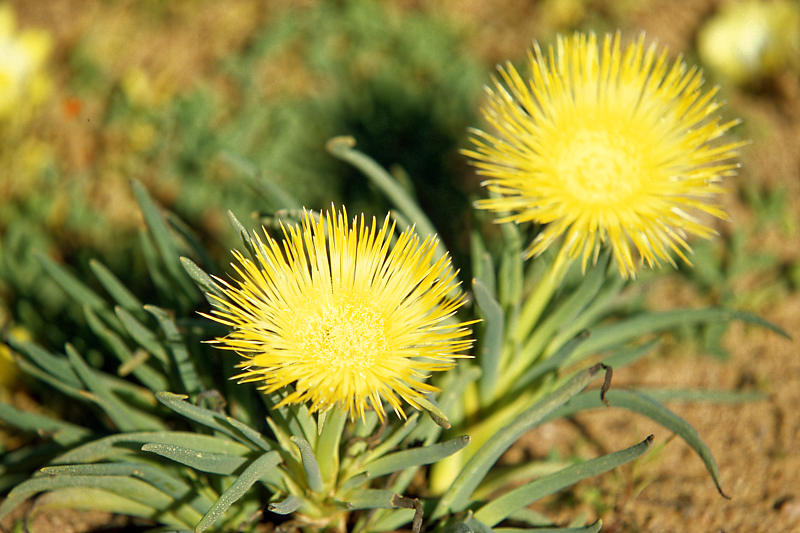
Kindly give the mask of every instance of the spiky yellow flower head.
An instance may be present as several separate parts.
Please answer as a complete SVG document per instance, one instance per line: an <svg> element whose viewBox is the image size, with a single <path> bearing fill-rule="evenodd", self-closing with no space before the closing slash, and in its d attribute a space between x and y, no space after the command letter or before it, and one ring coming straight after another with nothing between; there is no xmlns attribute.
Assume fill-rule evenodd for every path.
<svg viewBox="0 0 800 533"><path fill-rule="evenodd" d="M498 68L501 80L496 80L483 113L497 132L492 134L474 130L475 149L466 151L482 175L493 197L479 201L477 207L501 213L500 222L532 222L544 225L527 250L529 257L543 252L561 238L558 263L581 256L584 269L589 258L596 257L603 243L610 245L622 277L635 276L640 261L652 266L666 260L674 265L672 252L689 264L687 235L710 237L715 231L695 216L701 212L724 219L725 213L713 204L713 198L722 191L720 180L735 173L739 143L716 141L738 121L722 122L712 114L721 106L714 98L716 90L701 92L702 74L679 59L669 64L666 50L658 52L654 45L645 48L643 36L622 51L619 35L607 35L600 46L594 34L558 38L555 50L551 47L546 54L536 44L529 56L532 77L525 82L511 64Z"/></svg>
<svg viewBox="0 0 800 533"><path fill-rule="evenodd" d="M404 417L402 400L418 409L424 394L438 390L425 382L430 372L447 370L471 344L469 323L452 323L448 320L464 302L464 295L448 296L459 285L446 256L435 261L435 238L420 242L411 229L400 234L391 246L394 227L387 217L382 225L365 223L363 215L349 223L345 210L325 212L319 219L305 211L300 226L283 226L283 245L269 236L253 236L256 253L254 261L234 251L238 264L232 264L239 277L233 284L218 279L225 297L219 298L210 318L234 328L228 336L214 340L220 348L234 350L243 356L241 381L263 382L262 390L270 392L294 385L279 405L308 402L312 412L337 406L347 411L350 417L363 416L370 405L382 420L386 416L382 401L386 401L397 414Z"/></svg>

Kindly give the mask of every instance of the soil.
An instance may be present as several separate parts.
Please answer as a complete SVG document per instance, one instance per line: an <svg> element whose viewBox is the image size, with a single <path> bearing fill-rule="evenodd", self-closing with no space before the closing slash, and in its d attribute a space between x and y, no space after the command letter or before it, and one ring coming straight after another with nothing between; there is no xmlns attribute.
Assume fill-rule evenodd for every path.
<svg viewBox="0 0 800 533"><path fill-rule="evenodd" d="M731 499L725 499L716 490L702 461L684 442L650 420L611 408L580 414L574 422L561 421L548 424L526 436L524 449L538 457L566 442L576 444L568 451L590 457L627 447L650 434L656 435L653 451L617 472L581 483L571 491L572 498L558 497L541 503L537 508L566 523L582 514L588 520L602 517L607 532L785 532L800 531L800 410L800 361L797 357L798 343L758 329L736 324L725 338L731 357L726 361L706 356L674 354L644 359L614 374L614 387L633 385L659 387L766 391L767 400L736 405L670 404L670 408L690 423L709 447L718 464L722 488ZM800 322L800 297L795 295L780 303L766 315L772 321L790 331Z"/></svg>
<svg viewBox="0 0 800 533"><path fill-rule="evenodd" d="M726 499L718 494L702 462L685 443L648 419L612 409L580 414L575 420L550 423L526 436L515 453L541 457L554 448L563 453L590 457L632 445L651 433L655 435L655 449L640 460L610 474L584 482L566 493L540 503L537 508L565 525L579 516L588 521L602 517L605 532L708 532L743 533L800 531L800 363L797 338L800 321L800 294L784 291L779 298L761 303L755 310L796 337L791 341L759 328L734 323L724 342L731 355L727 361L696 353L651 356L615 373L613 386L640 385L663 387L766 391L768 399L740 405L670 404L671 408L695 427L716 458ZM796 231L800 209L800 119L800 84L795 76L787 74L756 91L732 91L728 103L747 119L758 122L760 134L743 153L744 166L736 183L785 189L790 222L796 233L771 227L752 237L752 250L772 252L785 264L800 262L800 243ZM424 9L448 16L464 27L473 47L488 63L518 56L538 33L541 8L525 2L511 2L501 10L491 2L447 0L440 2L394 2L408 9ZM676 51L689 50L697 26L719 1L642 2L627 20L629 28L643 28ZM49 513L36 519L32 532L81 533L121 525L107 514L68 512ZM674 279L658 289L668 296L664 307L706 303L706 295L672 291ZM753 223L753 211L733 194L726 201L735 226ZM748 284L765 285L773 280L745 279L739 289L746 290Z"/></svg>

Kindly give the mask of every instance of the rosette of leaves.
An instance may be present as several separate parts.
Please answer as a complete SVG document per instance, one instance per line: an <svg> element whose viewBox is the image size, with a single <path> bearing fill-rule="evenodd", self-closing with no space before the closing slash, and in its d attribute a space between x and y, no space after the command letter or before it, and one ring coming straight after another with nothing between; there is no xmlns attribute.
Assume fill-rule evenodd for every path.
<svg viewBox="0 0 800 533"><path fill-rule="evenodd" d="M144 305L100 262L91 265L107 298L51 260L40 258L56 282L81 306L95 338L83 349L67 343L63 354L54 354L33 343L7 337L20 369L97 416L94 422L78 423L18 410L10 405L0 404L0 421L37 437L28 445L4 455L0 469L0 487L11 490L0 506L0 517L6 515L27 498L44 492L35 502L32 512L61 507L104 510L144 518L167 527L194 531L248 529L266 509L277 518L291 514L296 525L311 529L330 527L343 531L349 521L360 521L366 529L367 515L359 511L380 508L409 508L419 523L422 511L418 500L403 497L417 468L453 453L468 443L467 435L441 441L440 425L413 413L406 421L393 419L379 429L376 412L346 426L346 412L337 409L313 416L305 404L277 407L286 391L261 395L253 387L232 385L233 364L217 358L219 352L199 342L221 332L218 326L180 310L201 307L203 290L214 294L219 288L194 261L179 255L205 256L185 227L169 223L139 184L133 184L150 231L142 235L143 252L164 306ZM95 350L114 358L97 368L89 362ZM438 423L446 425L433 404L429 405ZM252 250L254 243L244 232L245 246Z"/></svg>

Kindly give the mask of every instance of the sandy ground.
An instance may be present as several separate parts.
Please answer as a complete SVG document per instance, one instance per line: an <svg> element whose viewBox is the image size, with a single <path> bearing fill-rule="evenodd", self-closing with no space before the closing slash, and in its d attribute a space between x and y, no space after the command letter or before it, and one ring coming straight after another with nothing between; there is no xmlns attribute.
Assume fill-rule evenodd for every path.
<svg viewBox="0 0 800 533"><path fill-rule="evenodd" d="M583 482L569 492L570 498L563 495L538 504L539 509L566 522L584 513L588 520L600 517L605 521L604 532L708 532L743 533L800 531L800 410L800 361L797 357L799 344L752 327L735 325L725 340L732 354L727 361L706 357L672 355L646 359L615 373L614 386L639 385L662 387L740 390L762 390L770 396L764 401L737 405L673 404L669 407L694 426L714 455L720 471L723 490L732 498L728 501L718 494L702 462L684 442L644 417L613 409L580 414L574 422L561 421L543 426L525 437L526 448L536 456L561 443L575 443L573 450L589 457L626 447L652 433L656 436L654 450L634 463L605 476ZM768 313L768 318L791 332L800 322L800 297L793 296Z"/></svg>

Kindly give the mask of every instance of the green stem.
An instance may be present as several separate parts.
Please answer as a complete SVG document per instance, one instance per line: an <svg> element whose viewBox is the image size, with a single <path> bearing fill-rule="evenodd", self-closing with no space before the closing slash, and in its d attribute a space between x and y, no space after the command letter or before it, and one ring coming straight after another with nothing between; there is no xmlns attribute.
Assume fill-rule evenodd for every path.
<svg viewBox="0 0 800 533"><path fill-rule="evenodd" d="M553 258L547 268L542 278L534 290L529 296L524 303L513 332L513 338L518 342L522 341L530 334L563 278L569 265L569 261L561 261L557 258ZM542 256L543 261L545 256Z"/></svg>
<svg viewBox="0 0 800 533"><path fill-rule="evenodd" d="M554 390L514 417L513 421L495 434L477 451L463 467L454 482L439 501L431 518L436 519L448 512L461 512L468 506L471 495L479 485L491 468L505 451L524 433L539 423L548 415L563 405L570 399L582 391L602 368L600 364L582 371L570 377Z"/></svg>
<svg viewBox="0 0 800 533"><path fill-rule="evenodd" d="M501 391L506 390L509 384L514 382L535 360L540 351L533 348L541 341L534 331L544 310L563 279L569 266L570 262L554 258L548 266L544 274L536 287L526 300L512 332L513 345L507 345L503 352L503 369L496 390ZM521 350L515 350L510 347L517 347L534 332L534 334Z"/></svg>
<svg viewBox="0 0 800 533"><path fill-rule="evenodd" d="M445 492L459 473L466 462L491 438L496 435L499 430L510 423L523 411L539 398L540 391L524 391L510 403L503 406L492 412L491 415L467 427L463 432L471 436L470 444L458 452L439 461L433 465L430 476L429 488L433 494L441 494Z"/></svg>

